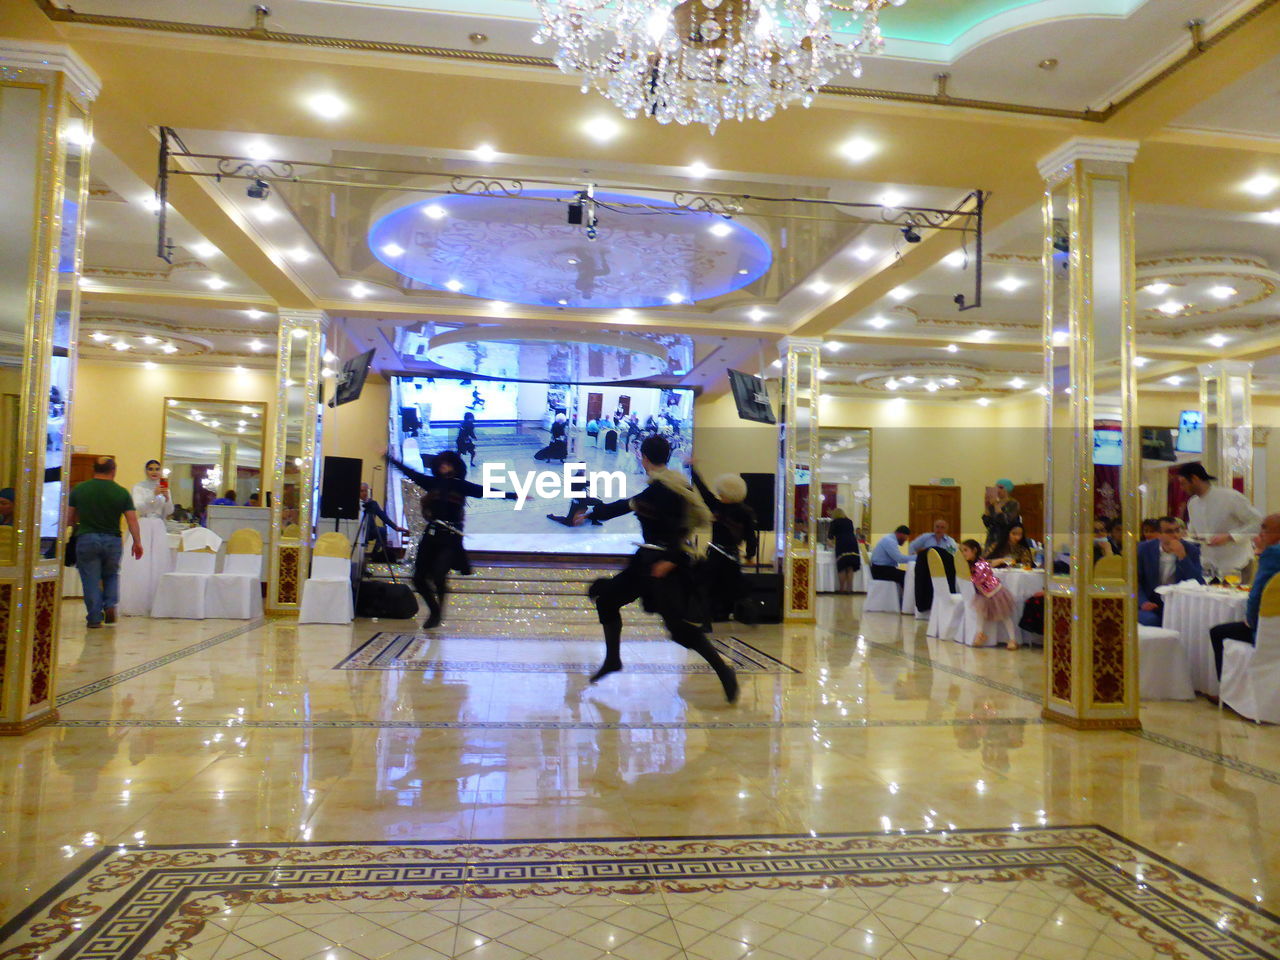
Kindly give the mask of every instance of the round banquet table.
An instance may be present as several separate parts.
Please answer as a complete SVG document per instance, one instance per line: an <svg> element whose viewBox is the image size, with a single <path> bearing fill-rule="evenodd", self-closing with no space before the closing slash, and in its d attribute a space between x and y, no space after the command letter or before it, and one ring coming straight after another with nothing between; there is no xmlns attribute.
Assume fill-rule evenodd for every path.
<svg viewBox="0 0 1280 960"><path fill-rule="evenodd" d="M1157 590L1164 598L1163 628L1178 632L1190 665L1193 687L1197 691L1216 696L1219 691L1210 638L1210 629L1216 625L1244 620L1249 593L1230 588L1213 587L1196 584L1160 586Z"/></svg>
<svg viewBox="0 0 1280 960"><path fill-rule="evenodd" d="M1046 574L1043 569L1028 570L1023 568L1007 567L997 567L993 570L1014 599L1013 620L1016 628L1021 621L1026 601L1037 593L1045 590L1047 585ZM1043 644L1043 636L1018 628L1019 643Z"/></svg>

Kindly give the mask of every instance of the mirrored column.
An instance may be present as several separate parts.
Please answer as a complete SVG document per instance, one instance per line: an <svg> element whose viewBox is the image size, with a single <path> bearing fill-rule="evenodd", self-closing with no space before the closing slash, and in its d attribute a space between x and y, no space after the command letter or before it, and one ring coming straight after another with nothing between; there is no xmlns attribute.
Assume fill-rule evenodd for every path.
<svg viewBox="0 0 1280 960"><path fill-rule="evenodd" d="M302 586L309 568L310 551L316 532L320 470L321 374L327 319L322 311L280 309L279 313L277 393L272 476L272 528L267 603L268 611L277 614L298 613Z"/></svg>
<svg viewBox="0 0 1280 960"><path fill-rule="evenodd" d="M785 620L803 622L815 620L816 522L819 510L818 486L811 477L818 463L818 408L821 340L805 338L785 338L779 344L784 374L784 406L781 430L780 481L776 486L780 496L777 526L784 578L783 608Z"/></svg>
<svg viewBox="0 0 1280 960"><path fill-rule="evenodd" d="M1044 254L1047 457L1046 562L1051 568L1046 615L1045 717L1079 728L1138 727L1136 549L1140 519L1138 491L1140 458L1136 423L1133 215L1127 175L1138 146L1135 142L1076 138L1040 163L1046 181ZM1094 532L1100 520L1109 532Z"/></svg>
<svg viewBox="0 0 1280 960"><path fill-rule="evenodd" d="M18 734L55 719L56 650L60 625L67 454L79 305L79 286L91 134L90 110L99 82L67 47L39 47L14 44L0 50L0 205L5 228L0 233L0 734Z"/></svg>
<svg viewBox="0 0 1280 960"><path fill-rule="evenodd" d="M1253 488L1252 362L1227 360L1200 366L1200 406L1203 418L1203 462L1208 472L1216 476L1219 485L1237 490L1252 500Z"/></svg>

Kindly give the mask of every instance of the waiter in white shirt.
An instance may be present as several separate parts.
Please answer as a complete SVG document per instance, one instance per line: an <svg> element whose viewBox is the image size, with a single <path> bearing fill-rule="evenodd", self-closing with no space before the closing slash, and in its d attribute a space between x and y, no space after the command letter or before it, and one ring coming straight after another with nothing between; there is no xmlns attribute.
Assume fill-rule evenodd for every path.
<svg viewBox="0 0 1280 960"><path fill-rule="evenodd" d="M1259 531L1261 515L1243 495L1233 489L1213 485L1210 481L1218 479L1207 473L1200 462L1183 464L1177 471L1184 491L1192 495L1187 505L1189 536L1203 544L1201 557L1206 576L1224 578L1227 574L1239 574L1252 558L1251 540Z"/></svg>

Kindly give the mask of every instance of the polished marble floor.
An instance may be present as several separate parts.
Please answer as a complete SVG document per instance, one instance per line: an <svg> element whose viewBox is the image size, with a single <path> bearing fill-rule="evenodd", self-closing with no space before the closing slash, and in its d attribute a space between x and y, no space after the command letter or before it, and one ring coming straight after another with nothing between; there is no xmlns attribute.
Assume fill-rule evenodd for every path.
<svg viewBox="0 0 1280 960"><path fill-rule="evenodd" d="M409 621L358 622L353 626L134 620L84 636L73 604L59 653L60 724L0 746L0 957L381 958L838 958L1280 957L1280 922L1271 911L1280 890L1280 731L1247 723L1204 702L1145 704L1142 733L1076 733L1039 720L1040 653L976 649L925 639L922 622L885 613L859 617L859 598L822 597L818 627L725 627L716 638L740 666L741 702L725 705L717 681L637 610L625 622L625 671L590 687L598 627L582 594L589 570L483 570L458 582L446 627L426 637Z"/></svg>

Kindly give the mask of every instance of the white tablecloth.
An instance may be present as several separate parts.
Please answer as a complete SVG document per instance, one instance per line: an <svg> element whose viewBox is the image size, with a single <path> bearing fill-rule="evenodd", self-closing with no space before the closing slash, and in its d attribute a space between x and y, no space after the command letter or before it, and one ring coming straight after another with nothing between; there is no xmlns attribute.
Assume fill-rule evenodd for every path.
<svg viewBox="0 0 1280 960"><path fill-rule="evenodd" d="M816 589L817 593L828 593L835 592L838 587L838 582L835 564L834 550L820 547L817 552L817 566Z"/></svg>
<svg viewBox="0 0 1280 960"><path fill-rule="evenodd" d="M915 575L916 561L912 560L906 564L905 573L905 581L902 593L902 601L901 610L902 614L914 616L916 612L915 597Z"/></svg>
<svg viewBox="0 0 1280 960"><path fill-rule="evenodd" d="M1047 585L1045 570L1028 570L1020 568L996 567L994 572L1014 599L1013 619L1015 626L1020 623L1026 601L1037 593L1045 590ZM1018 628L1019 643L1042 643L1044 636Z"/></svg>
<svg viewBox="0 0 1280 960"><path fill-rule="evenodd" d="M1157 588L1164 599L1163 627L1178 632L1190 665L1193 686L1197 691L1216 696L1218 692L1218 683L1209 633L1212 627L1223 623L1244 621L1249 593L1233 589L1193 585L1173 585Z"/></svg>

